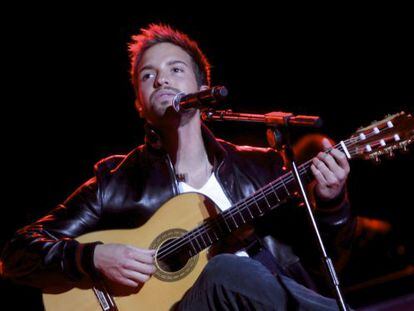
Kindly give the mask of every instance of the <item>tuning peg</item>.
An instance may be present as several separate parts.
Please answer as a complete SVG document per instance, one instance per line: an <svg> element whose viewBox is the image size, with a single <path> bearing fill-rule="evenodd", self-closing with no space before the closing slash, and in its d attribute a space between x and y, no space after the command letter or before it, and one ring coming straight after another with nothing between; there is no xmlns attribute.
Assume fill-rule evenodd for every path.
<svg viewBox="0 0 414 311"><path fill-rule="evenodd" d="M373 152L373 153L369 155L369 159L375 164L379 164L381 161L381 157L380 159L381 152Z"/></svg>
<svg viewBox="0 0 414 311"><path fill-rule="evenodd" d="M400 143L400 148L402 149L401 152L403 153L407 153L409 152L408 148L408 144L405 140L405 142Z"/></svg>

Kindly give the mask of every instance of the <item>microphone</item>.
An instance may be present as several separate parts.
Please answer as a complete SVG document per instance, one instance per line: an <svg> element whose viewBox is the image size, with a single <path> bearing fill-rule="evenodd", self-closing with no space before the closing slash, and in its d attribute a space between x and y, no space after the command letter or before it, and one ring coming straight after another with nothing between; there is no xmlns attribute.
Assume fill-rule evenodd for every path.
<svg viewBox="0 0 414 311"><path fill-rule="evenodd" d="M184 110L192 108L197 108L210 107L213 105L217 104L217 102L224 99L228 95L228 91L226 87L222 86L217 86L201 91L195 93L187 94L183 92L176 94L172 100L172 106L178 113L180 110Z"/></svg>

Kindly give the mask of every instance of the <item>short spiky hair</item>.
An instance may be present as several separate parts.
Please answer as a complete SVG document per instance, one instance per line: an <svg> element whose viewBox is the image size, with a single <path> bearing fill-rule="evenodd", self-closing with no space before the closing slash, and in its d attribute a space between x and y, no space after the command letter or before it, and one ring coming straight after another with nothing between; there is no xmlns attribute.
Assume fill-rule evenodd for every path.
<svg viewBox="0 0 414 311"><path fill-rule="evenodd" d="M131 80L136 92L138 89L138 79L137 68L145 51L156 44L165 42L173 44L180 47L190 55L193 61L194 70L198 86L205 85L210 86L210 65L206 57L200 49L195 41L191 40L187 35L176 30L167 25L161 24L150 24L146 29L142 28L140 34L132 36L132 41L129 45L129 49L131 66L130 75L131 73Z"/></svg>

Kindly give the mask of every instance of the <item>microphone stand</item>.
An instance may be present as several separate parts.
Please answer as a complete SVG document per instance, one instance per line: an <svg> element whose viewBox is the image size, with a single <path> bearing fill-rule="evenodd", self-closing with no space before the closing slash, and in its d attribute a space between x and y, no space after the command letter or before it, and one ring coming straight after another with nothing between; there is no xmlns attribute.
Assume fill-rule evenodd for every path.
<svg viewBox="0 0 414 311"><path fill-rule="evenodd" d="M203 120L222 121L238 121L245 122L264 123L267 127L267 138L270 148L277 149L277 144L280 144L292 169L292 172L300 190L301 195L306 207L307 213L315 235L320 253L321 259L324 263L329 275L330 280L335 292L336 299L339 310L344 311L348 310L341 291L339 281L336 274L335 269L330 258L327 253L314 217L309 199L296 164L293 151L291 144L289 132L291 126L298 126L319 127L322 123L321 119L316 116L295 116L291 113L279 112L272 112L264 115L254 114L233 113L231 110L223 111L210 111L201 112Z"/></svg>
<svg viewBox="0 0 414 311"><path fill-rule="evenodd" d="M292 113L282 112L272 112L262 115L263 114L236 113L231 110L216 110L211 109L207 110L203 110L201 115L203 120L208 121L237 121L259 123L263 123L269 126L284 126L286 121L288 125L308 127L321 127L322 123L321 118L317 116L301 115L294 116Z"/></svg>

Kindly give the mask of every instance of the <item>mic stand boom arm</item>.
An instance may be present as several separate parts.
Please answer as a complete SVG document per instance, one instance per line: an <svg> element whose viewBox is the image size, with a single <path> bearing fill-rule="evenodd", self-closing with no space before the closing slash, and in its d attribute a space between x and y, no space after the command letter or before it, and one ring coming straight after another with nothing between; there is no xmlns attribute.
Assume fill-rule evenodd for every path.
<svg viewBox="0 0 414 311"><path fill-rule="evenodd" d="M291 113L285 112L272 112L265 114L236 113L231 110L208 110L202 112L202 116L203 120L208 121L237 121L248 122L263 123L269 126L284 126L287 121L289 125L293 126L314 127L321 127L322 123L321 118L317 116L299 115L295 116Z"/></svg>

